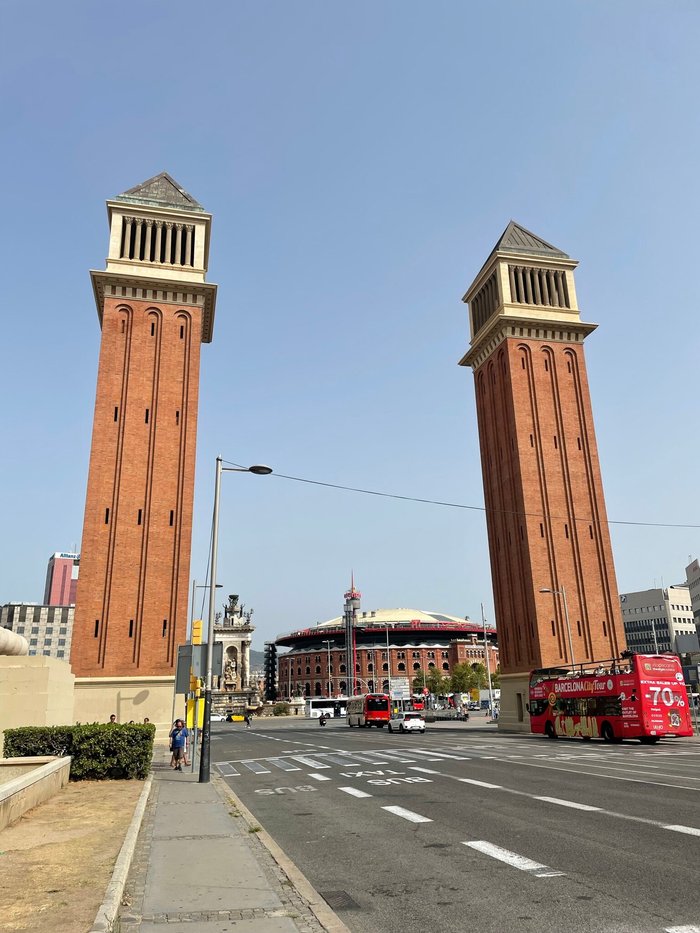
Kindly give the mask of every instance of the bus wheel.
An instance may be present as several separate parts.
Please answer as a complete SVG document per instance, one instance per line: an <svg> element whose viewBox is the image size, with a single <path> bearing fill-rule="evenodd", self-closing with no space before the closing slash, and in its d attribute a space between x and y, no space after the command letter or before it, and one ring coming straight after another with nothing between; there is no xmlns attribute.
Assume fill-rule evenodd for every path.
<svg viewBox="0 0 700 933"><path fill-rule="evenodd" d="M641 736L640 739L640 743L643 744L652 745L658 743L661 737L655 736Z"/></svg>
<svg viewBox="0 0 700 933"><path fill-rule="evenodd" d="M609 722L604 722L601 729L601 736L605 742L610 743L614 742L615 738L614 733L612 727Z"/></svg>
<svg viewBox="0 0 700 933"><path fill-rule="evenodd" d="M555 729L551 722L547 722L545 728L545 733L548 739L556 739L557 737Z"/></svg>

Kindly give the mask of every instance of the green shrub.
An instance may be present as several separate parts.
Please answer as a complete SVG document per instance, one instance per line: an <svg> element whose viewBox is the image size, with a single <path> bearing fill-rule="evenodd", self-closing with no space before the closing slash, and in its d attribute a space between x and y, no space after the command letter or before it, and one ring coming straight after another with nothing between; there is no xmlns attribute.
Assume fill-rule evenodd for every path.
<svg viewBox="0 0 700 933"><path fill-rule="evenodd" d="M7 758L45 755L72 756L70 780L92 780L145 778L150 770L155 732L155 726L151 724L99 724L95 723L65 727L26 727L4 730L4 753Z"/></svg>
<svg viewBox="0 0 700 933"><path fill-rule="evenodd" d="M273 716L288 716L290 713L290 707L288 703L284 702L278 702L273 707Z"/></svg>

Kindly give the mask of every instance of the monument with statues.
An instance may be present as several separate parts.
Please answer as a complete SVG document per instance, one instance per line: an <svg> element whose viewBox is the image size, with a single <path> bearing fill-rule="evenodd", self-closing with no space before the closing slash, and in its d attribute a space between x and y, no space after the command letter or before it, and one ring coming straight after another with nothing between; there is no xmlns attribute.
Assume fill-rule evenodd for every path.
<svg viewBox="0 0 700 933"><path fill-rule="evenodd" d="M217 612L215 616L215 640L223 644L223 676L219 680L219 688L213 692L213 710L223 713L233 712L240 713L252 707L257 707L262 701L256 684L251 682L250 648L254 627L251 621L254 609L247 610L237 594L230 594L222 612Z"/></svg>

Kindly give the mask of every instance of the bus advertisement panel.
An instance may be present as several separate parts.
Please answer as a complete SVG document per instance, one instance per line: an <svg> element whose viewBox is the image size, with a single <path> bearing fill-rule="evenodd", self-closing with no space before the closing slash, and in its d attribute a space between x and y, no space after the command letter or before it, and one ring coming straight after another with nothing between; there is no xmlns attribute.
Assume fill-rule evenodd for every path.
<svg viewBox="0 0 700 933"><path fill-rule="evenodd" d="M605 666L578 666L574 669L560 668L533 671L530 678L529 710L532 731L553 738L560 736L591 738L602 738L607 742L621 741L626 738L636 738L645 743L654 743L664 736L689 736L693 734L689 704L679 658L671 655L637 655L631 654L622 661L603 662Z"/></svg>
<svg viewBox="0 0 700 933"><path fill-rule="evenodd" d="M389 695L383 694L368 694L349 698L347 702L347 722L349 727L358 726L370 727L374 725L379 729L389 722L391 714L391 699Z"/></svg>

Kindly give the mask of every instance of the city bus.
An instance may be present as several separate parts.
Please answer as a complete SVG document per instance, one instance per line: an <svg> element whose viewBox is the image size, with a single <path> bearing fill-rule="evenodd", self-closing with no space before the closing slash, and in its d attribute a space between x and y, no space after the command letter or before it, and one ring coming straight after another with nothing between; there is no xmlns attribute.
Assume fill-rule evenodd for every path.
<svg viewBox="0 0 700 933"><path fill-rule="evenodd" d="M607 742L620 742L626 738L637 738L644 744L654 744L663 736L691 736L693 732L688 699L679 658L673 655L646 655L624 652L622 658L593 664L535 670L531 672L528 709L533 733L543 734L552 739L562 736L588 739L601 738Z"/></svg>
<svg viewBox="0 0 700 933"><path fill-rule="evenodd" d="M326 717L337 718L346 715L347 697L342 697L311 698L307 698L305 702L305 714L306 718L320 718L322 712Z"/></svg>
<svg viewBox="0 0 700 933"><path fill-rule="evenodd" d="M349 727L358 726L370 727L374 725L378 728L382 728L389 722L391 714L391 697L386 694L368 694L349 698L347 702L347 722Z"/></svg>

